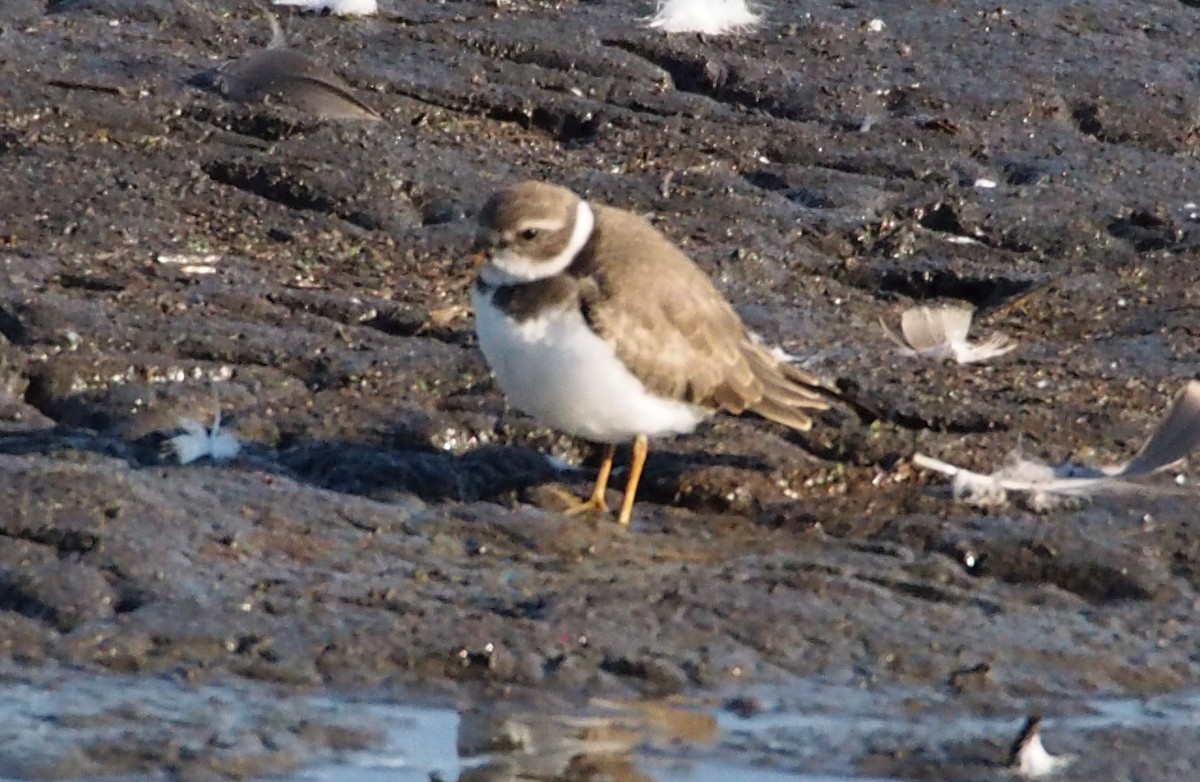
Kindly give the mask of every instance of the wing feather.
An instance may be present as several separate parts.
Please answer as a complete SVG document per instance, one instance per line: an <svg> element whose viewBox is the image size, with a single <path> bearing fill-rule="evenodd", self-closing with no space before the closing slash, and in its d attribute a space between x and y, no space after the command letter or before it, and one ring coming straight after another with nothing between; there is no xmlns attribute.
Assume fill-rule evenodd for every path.
<svg viewBox="0 0 1200 782"><path fill-rule="evenodd" d="M699 268L646 221L628 213L596 206L597 230L579 265L581 301L585 316L598 335L612 343L619 358L649 390L661 396L735 414L750 411L800 431L812 427L806 411L826 410L837 389L798 368L784 362L758 343L723 296ZM614 255L631 243L642 249L638 259Z"/></svg>

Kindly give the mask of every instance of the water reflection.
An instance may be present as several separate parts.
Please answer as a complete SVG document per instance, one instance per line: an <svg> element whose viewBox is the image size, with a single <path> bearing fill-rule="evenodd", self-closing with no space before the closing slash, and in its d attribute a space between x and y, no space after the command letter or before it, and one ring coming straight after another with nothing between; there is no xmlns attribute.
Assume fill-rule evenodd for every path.
<svg viewBox="0 0 1200 782"><path fill-rule="evenodd" d="M118 676L49 668L6 668L0 663L0 779L256 778L292 782L465 782L494 781L595 782L835 782L908 779L997 779L1008 774L1005 747L1019 724L1012 715L964 713L952 699L914 713L912 692L800 683L776 691L763 711L741 715L690 702L593 702L567 713L526 703L494 703L463 709L355 699L333 694L296 694L240 679L207 685L167 676ZM1115 763L1159 762L1158 744L1168 747L1167 761L1193 762L1195 737L1200 735L1200 693L1187 692L1144 699L1063 700L1049 727L1054 754L1077 753L1078 760L1068 773L1077 778L1107 778L1088 773Z"/></svg>
<svg viewBox="0 0 1200 782"><path fill-rule="evenodd" d="M654 778L638 769L633 752L637 749L683 742L694 744L712 744L718 736L718 725L713 715L667 703L628 704L607 704L599 714L577 715L552 714L497 705L474 707L460 711L456 745L460 758L476 761L462 772L457 782L514 782L518 780L555 780L583 782L602 779L617 782L654 782Z"/></svg>

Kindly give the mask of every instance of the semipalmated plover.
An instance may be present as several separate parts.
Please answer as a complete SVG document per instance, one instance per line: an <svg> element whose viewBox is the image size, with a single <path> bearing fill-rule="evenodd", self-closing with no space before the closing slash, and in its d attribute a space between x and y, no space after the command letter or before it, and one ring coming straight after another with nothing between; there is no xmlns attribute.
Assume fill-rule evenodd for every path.
<svg viewBox="0 0 1200 782"><path fill-rule="evenodd" d="M608 510L604 497L617 442L633 440L631 468L618 519L628 524L651 436L688 433L715 412L754 413L800 431L812 427L808 412L827 409L837 389L782 359L747 329L726 299L698 267L645 219L624 210L587 202L563 187L530 180L495 193L482 209L475 258L481 264L472 295L478 340L497 382L513 406L555 428L608 446L593 492L569 511Z"/></svg>

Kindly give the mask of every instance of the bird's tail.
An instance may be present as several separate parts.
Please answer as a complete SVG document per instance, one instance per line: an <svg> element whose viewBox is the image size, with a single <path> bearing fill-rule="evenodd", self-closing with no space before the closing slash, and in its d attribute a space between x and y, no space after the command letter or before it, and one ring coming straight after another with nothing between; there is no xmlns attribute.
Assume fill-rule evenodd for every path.
<svg viewBox="0 0 1200 782"><path fill-rule="evenodd" d="M852 397L833 383L776 356L756 344L748 357L755 372L763 387L763 397L748 408L756 414L799 431L811 430L812 420L808 413L827 410L836 405L851 409L862 421L871 422L882 417L873 407Z"/></svg>

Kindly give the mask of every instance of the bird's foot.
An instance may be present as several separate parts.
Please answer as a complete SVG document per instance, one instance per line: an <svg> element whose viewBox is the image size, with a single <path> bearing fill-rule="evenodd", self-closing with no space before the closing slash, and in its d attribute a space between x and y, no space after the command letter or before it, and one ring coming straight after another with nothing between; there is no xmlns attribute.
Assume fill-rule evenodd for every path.
<svg viewBox="0 0 1200 782"><path fill-rule="evenodd" d="M591 512L606 513L610 510L607 503L602 495L594 494L586 499L582 499L571 497L568 506L563 512L567 515L572 516Z"/></svg>
<svg viewBox="0 0 1200 782"><path fill-rule="evenodd" d="M595 493L591 496L585 499L580 498L566 487L558 484L550 484L536 487L528 497L532 504L545 510L572 516L588 513L605 513L609 511L609 507L601 494L598 498Z"/></svg>

